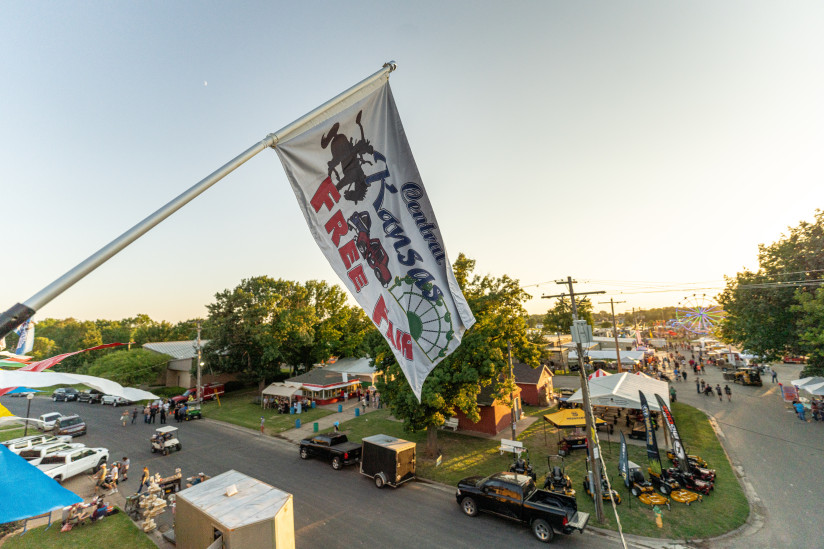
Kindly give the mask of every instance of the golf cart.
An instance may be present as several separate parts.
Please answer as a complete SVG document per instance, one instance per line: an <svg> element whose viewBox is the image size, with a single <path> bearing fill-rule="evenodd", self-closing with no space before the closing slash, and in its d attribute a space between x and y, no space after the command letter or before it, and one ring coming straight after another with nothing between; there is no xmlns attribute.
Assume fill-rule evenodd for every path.
<svg viewBox="0 0 824 549"><path fill-rule="evenodd" d="M575 497L575 491L572 487L571 479L565 472L564 457L559 455L555 456L547 456L548 471L544 483L544 489L554 492L563 494L571 497ZM553 464L553 459L560 461L560 466Z"/></svg>
<svg viewBox="0 0 824 549"><path fill-rule="evenodd" d="M735 383L740 383L743 385L762 386L762 381L758 369L749 367L739 367L733 372L724 372L723 376L725 380L732 381Z"/></svg>
<svg viewBox="0 0 824 549"><path fill-rule="evenodd" d="M156 429L150 440L151 442L151 450L153 453L157 452L167 456L172 450L181 450L182 446L177 437L178 428L171 426L164 426Z"/></svg>
<svg viewBox="0 0 824 549"><path fill-rule="evenodd" d="M669 510L671 508L669 499L655 492L652 483L646 480L639 465L629 460L628 465L628 474L630 481L630 490L633 496L637 497L642 503L652 506L657 505L666 505Z"/></svg>
<svg viewBox="0 0 824 549"><path fill-rule="evenodd" d="M192 401L187 403L186 410L186 420L193 420L202 418L202 412L201 408L202 404L201 401Z"/></svg>

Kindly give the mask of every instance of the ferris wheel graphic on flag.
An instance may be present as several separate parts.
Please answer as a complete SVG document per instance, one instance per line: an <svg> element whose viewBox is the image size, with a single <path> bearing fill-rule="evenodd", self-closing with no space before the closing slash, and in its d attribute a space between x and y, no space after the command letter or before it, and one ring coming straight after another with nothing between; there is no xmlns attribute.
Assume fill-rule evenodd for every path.
<svg viewBox="0 0 824 549"><path fill-rule="evenodd" d="M410 334L430 361L446 356L446 349L454 334L451 315L441 297L436 301L430 301L423 296L421 289L415 284L416 280L410 276L403 277L396 277L393 285L388 289L393 298L406 313L409 324Z"/></svg>

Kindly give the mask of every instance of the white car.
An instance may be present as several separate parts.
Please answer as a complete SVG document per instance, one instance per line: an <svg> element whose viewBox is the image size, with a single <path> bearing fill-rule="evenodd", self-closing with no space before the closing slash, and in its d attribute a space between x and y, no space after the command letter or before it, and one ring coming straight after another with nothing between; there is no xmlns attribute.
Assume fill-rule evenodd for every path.
<svg viewBox="0 0 824 549"><path fill-rule="evenodd" d="M101 403L104 405L109 404L114 406L112 407L117 407L118 405L122 406L131 404L131 402L122 397L118 396L108 395L104 395L101 400Z"/></svg>
<svg viewBox="0 0 824 549"><path fill-rule="evenodd" d="M53 442L37 445L30 449L22 451L19 455L34 466L39 465L45 457L62 451L85 447L85 444L79 443Z"/></svg>
<svg viewBox="0 0 824 549"><path fill-rule="evenodd" d="M62 414L57 412L53 412L39 416L39 421L42 422L37 424L37 429L44 431L51 431L54 427L56 420L63 416Z"/></svg>
<svg viewBox="0 0 824 549"><path fill-rule="evenodd" d="M70 436L58 436L56 437L49 434L40 434L12 439L1 443L14 453L19 455L23 451L29 449L37 445L49 442L70 442L73 438Z"/></svg>
<svg viewBox="0 0 824 549"><path fill-rule="evenodd" d="M48 476L60 483L70 478L89 470L95 472L109 459L109 451L105 448L75 448L77 449L64 450L45 457L37 467Z"/></svg>

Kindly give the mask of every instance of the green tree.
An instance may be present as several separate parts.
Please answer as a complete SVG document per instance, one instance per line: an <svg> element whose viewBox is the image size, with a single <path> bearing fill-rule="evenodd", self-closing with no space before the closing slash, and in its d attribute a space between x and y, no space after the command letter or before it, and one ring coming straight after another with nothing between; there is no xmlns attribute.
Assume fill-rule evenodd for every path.
<svg viewBox="0 0 824 549"><path fill-rule="evenodd" d="M137 386L143 384L154 384L164 371L167 363L172 357L151 351L138 348L134 348L129 351L122 348L98 358L81 369L82 373L111 380L126 386Z"/></svg>
<svg viewBox="0 0 824 549"><path fill-rule="evenodd" d="M544 318L544 333L569 333L573 322L572 309L570 299L563 297L558 299L554 307L548 310ZM590 326L594 325L593 308L592 304L587 298L580 300L576 300L578 319L587 321Z"/></svg>
<svg viewBox="0 0 824 549"><path fill-rule="evenodd" d="M726 288L718 298L727 316L721 326L721 335L723 339L769 359L775 359L784 354L807 354L815 357L820 355L820 343L813 333L824 330L824 323L815 311L818 306L818 282L824 269L824 212L817 209L813 223L802 222L771 245L760 245L758 254L759 268L754 272L746 270L728 278Z"/></svg>
<svg viewBox="0 0 824 549"><path fill-rule="evenodd" d="M48 338L37 336L36 335L32 351L28 354L32 356L34 361L39 361L57 354L55 351L56 347L56 343Z"/></svg>
<svg viewBox="0 0 824 549"><path fill-rule="evenodd" d="M476 319L475 325L465 333L460 346L433 369L423 385L420 404L416 398L385 340L372 334L367 338L373 347L376 369L383 374L377 385L383 399L396 418L403 420L405 429L413 432L427 429L427 455L434 456L437 452L437 430L456 409L463 411L468 417L477 421L479 417L477 397L481 387L492 386L494 394L503 401L509 401L509 393L513 386L508 376L509 368L507 344L511 342L513 359L538 366L539 348L527 339L527 324L523 303L531 297L520 288L519 282L505 275L498 278L473 275L475 262L460 253L453 266L456 278Z"/></svg>
<svg viewBox="0 0 824 549"><path fill-rule="evenodd" d="M244 280L234 289L216 294L214 303L208 305L211 340L206 349L210 363L217 369L228 372L240 372L263 388L266 382L279 376L282 364L290 365L295 370L308 367L344 350L349 351L362 347L363 335L348 333L348 329L373 329L372 325L366 325L346 303L346 296L339 286L331 286L322 281L309 281L304 284L262 276Z"/></svg>

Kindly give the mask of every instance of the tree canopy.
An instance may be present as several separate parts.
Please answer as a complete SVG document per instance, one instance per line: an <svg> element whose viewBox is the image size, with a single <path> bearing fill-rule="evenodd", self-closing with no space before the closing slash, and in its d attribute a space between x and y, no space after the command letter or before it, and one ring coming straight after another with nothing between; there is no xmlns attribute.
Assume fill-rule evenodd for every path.
<svg viewBox="0 0 824 549"><path fill-rule="evenodd" d="M282 364L290 365L295 370L326 360L332 356L361 356L366 334L375 328L359 308L346 305L346 295L339 286L331 286L323 281L296 282L261 276L243 280L236 288L216 294L214 303L207 305L212 338L206 348L210 364L216 369L226 372L240 372L245 378L262 386L266 381L279 378Z"/></svg>
<svg viewBox="0 0 824 549"><path fill-rule="evenodd" d="M819 290L821 275L824 270L824 212L817 209L813 223L802 222L771 245L760 245L758 254L759 268L755 271L745 270L728 279L726 287L718 299L727 314L721 326L721 334L724 339L734 343L749 351L773 360L784 354L806 354L810 358L803 375L824 375L824 298Z"/></svg>
<svg viewBox="0 0 824 549"><path fill-rule="evenodd" d="M558 299L554 307L548 310L543 322L545 333L569 333L573 322L572 308L569 298L563 297ZM578 319L587 321L590 326L594 325L593 306L589 299L584 298L576 301Z"/></svg>
<svg viewBox="0 0 824 549"><path fill-rule="evenodd" d="M475 262L460 253L453 266L456 278L476 319L476 323L464 335L460 346L433 369L423 385L421 399L419 403L385 340L372 337L376 369L384 375L376 384L383 400L397 418L403 420L405 429L411 431L428 430L428 453L433 454L437 445L437 429L457 408L473 419L479 420L477 396L481 387L492 386L493 392L500 399L508 401L513 384L509 378L508 343L512 345L513 360L537 366L540 353L538 347L527 339L527 316L522 304L531 297L521 289L519 282L506 276L496 277L474 275Z"/></svg>

